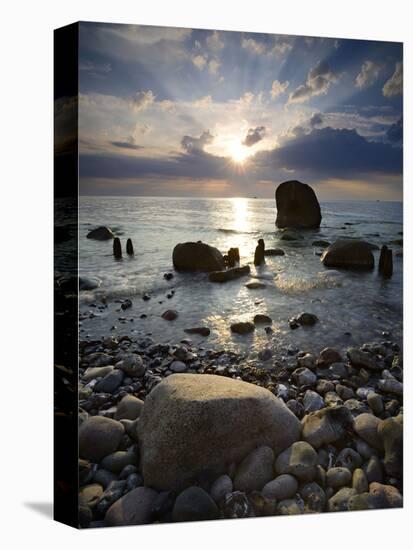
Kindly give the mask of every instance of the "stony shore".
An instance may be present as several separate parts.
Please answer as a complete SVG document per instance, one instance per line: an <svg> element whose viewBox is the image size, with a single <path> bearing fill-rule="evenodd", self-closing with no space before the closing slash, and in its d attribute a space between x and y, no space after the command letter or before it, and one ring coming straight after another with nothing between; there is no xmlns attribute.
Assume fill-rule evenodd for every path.
<svg viewBox="0 0 413 550"><path fill-rule="evenodd" d="M289 348L284 355L276 356L264 349L258 359L223 350L210 350L185 339L175 345L156 343L148 336L137 337L123 336L80 342L79 400L80 410L79 457L79 523L81 527L90 527L295 514L398 507L402 507L403 385L403 364L399 347L385 332L381 342L367 343L359 348L342 349L323 348L317 357L303 350ZM224 433L227 424L232 431Z"/></svg>

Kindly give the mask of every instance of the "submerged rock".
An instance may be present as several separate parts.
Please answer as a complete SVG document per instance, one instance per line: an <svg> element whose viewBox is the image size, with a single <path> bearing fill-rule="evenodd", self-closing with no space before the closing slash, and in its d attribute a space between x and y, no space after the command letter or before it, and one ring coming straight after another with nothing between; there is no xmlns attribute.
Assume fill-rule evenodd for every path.
<svg viewBox="0 0 413 550"><path fill-rule="evenodd" d="M231 324L231 331L238 334L247 334L252 332L256 329L255 328L254 324L250 322L237 322L239 323L235 323Z"/></svg>
<svg viewBox="0 0 413 550"><path fill-rule="evenodd" d="M107 227L101 226L89 232L86 237L89 239L99 240L103 241L108 240L116 238L111 229Z"/></svg>
<svg viewBox="0 0 413 550"><path fill-rule="evenodd" d="M205 337L210 335L210 329L207 327L195 327L191 328L188 328L183 330L188 334L198 334Z"/></svg>
<svg viewBox="0 0 413 550"><path fill-rule="evenodd" d="M155 387L146 399L138 424L139 438L141 445L141 463L145 484L158 489L169 490L180 490L192 484L208 479L212 482L227 471L228 464L241 462L255 447L270 446L277 455L299 438L300 423L283 402L267 390L252 384L215 375L174 374Z"/></svg>
<svg viewBox="0 0 413 550"><path fill-rule="evenodd" d="M264 252L264 256L284 256L285 254L284 250L283 250L280 248L276 248L274 249L265 249Z"/></svg>
<svg viewBox="0 0 413 550"><path fill-rule="evenodd" d="M314 191L309 185L294 180L282 183L277 187L275 195L277 210L276 226L280 228L290 227L307 228L315 228L320 226L321 218L321 213L320 206Z"/></svg>
<svg viewBox="0 0 413 550"><path fill-rule="evenodd" d="M214 271L210 273L208 278L210 282L217 282L221 283L233 280L250 274L250 266L243 266L241 267L235 267L222 271Z"/></svg>
<svg viewBox="0 0 413 550"><path fill-rule="evenodd" d="M369 243L360 240L346 239L342 239L335 242L324 251L320 259L326 267L334 267L352 269L373 269L374 265L374 258Z"/></svg>
<svg viewBox="0 0 413 550"><path fill-rule="evenodd" d="M225 267L224 257L218 249L211 246L200 241L196 242L189 242L177 244L174 248L172 258L175 269L182 271L202 271L207 272L223 270Z"/></svg>

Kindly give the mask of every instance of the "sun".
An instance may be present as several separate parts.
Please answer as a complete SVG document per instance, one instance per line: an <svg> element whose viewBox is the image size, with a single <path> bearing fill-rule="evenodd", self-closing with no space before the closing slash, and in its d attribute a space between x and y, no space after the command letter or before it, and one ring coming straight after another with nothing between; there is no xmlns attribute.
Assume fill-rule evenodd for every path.
<svg viewBox="0 0 413 550"><path fill-rule="evenodd" d="M229 153L234 163L239 164L244 164L247 159L250 155L248 148L243 145L238 141L234 141L229 148Z"/></svg>

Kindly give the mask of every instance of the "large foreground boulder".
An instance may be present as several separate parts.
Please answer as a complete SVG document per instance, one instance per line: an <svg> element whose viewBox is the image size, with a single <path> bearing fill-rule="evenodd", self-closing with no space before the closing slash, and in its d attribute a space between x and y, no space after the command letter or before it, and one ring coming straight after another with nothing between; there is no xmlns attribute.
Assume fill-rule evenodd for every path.
<svg viewBox="0 0 413 550"><path fill-rule="evenodd" d="M255 447L270 446L276 455L299 439L301 427L299 421L283 402L266 389L241 381L213 375L174 374L170 376L158 385L147 397L138 424L138 433L141 450L141 464L145 485L156 489L179 491L189 486L213 481L228 471L230 464L241 462Z"/></svg>
<svg viewBox="0 0 413 550"><path fill-rule="evenodd" d="M323 264L327 267L334 267L352 269L374 269L374 257L371 250L371 245L365 241L348 239L342 239L337 241L325 249L320 259Z"/></svg>
<svg viewBox="0 0 413 550"><path fill-rule="evenodd" d="M199 242L193 242L179 243L174 247L172 259L175 269L183 271L201 271L205 272L218 271L225 269L225 263L224 258L219 250L207 244L197 241Z"/></svg>
<svg viewBox="0 0 413 550"><path fill-rule="evenodd" d="M280 228L294 227L299 228L316 228L320 226L321 218L321 212L319 203L313 189L308 185L295 180L287 181L279 185L276 190L275 195L277 210L276 226Z"/></svg>

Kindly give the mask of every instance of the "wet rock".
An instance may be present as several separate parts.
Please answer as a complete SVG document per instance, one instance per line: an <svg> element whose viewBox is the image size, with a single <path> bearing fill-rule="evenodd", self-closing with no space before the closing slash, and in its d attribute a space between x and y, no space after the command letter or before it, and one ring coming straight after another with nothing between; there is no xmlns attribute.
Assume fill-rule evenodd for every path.
<svg viewBox="0 0 413 550"><path fill-rule="evenodd" d="M230 477L226 474L221 476L217 479L215 481L212 485L210 490L210 494L217 505L222 501L223 501L226 495L233 492L233 483Z"/></svg>
<svg viewBox="0 0 413 550"><path fill-rule="evenodd" d="M328 369L328 373L327 375L329 379L336 380L340 380L347 379L348 377L348 369L346 364L344 363L335 363L329 366Z"/></svg>
<svg viewBox="0 0 413 550"><path fill-rule="evenodd" d="M366 403L358 400L359 399L347 399L343 404L343 406L349 410L353 417L356 417L360 415L365 413L369 413L369 409Z"/></svg>
<svg viewBox="0 0 413 550"><path fill-rule="evenodd" d="M116 526L148 524L152 522L153 507L157 497L157 493L153 490L147 487L138 487L125 495L112 504L108 510L105 517L105 524L109 526Z"/></svg>
<svg viewBox="0 0 413 550"><path fill-rule="evenodd" d="M328 500L328 505L327 507L329 512L347 511L349 508L349 501L356 493L354 488L343 487L345 488L340 489L337 493Z"/></svg>
<svg viewBox="0 0 413 550"><path fill-rule="evenodd" d="M228 262L227 262L229 267L233 267L238 263L240 262L240 257L239 248L231 248L228 250L227 259L228 257Z"/></svg>
<svg viewBox="0 0 413 550"><path fill-rule="evenodd" d="M92 509L96 506L103 492L102 486L96 483L87 485L80 489L78 497L78 501L80 506L86 506Z"/></svg>
<svg viewBox="0 0 413 550"><path fill-rule="evenodd" d="M323 395L329 392L333 392L335 388L335 386L331 381L322 379L317 381L316 390L319 394Z"/></svg>
<svg viewBox="0 0 413 550"><path fill-rule="evenodd" d="M112 231L107 227L105 227L101 226L89 232L86 237L89 239L99 240L101 241L113 239L115 237Z"/></svg>
<svg viewBox="0 0 413 550"><path fill-rule="evenodd" d="M295 380L299 386L310 386L315 384L317 380L317 376L309 369L305 367L301 367L293 371L292 376Z"/></svg>
<svg viewBox="0 0 413 550"><path fill-rule="evenodd" d="M177 373L181 373L187 371L188 369L187 365L181 361L173 361L169 367L171 371Z"/></svg>
<svg viewBox="0 0 413 550"><path fill-rule="evenodd" d="M80 291L84 291L93 290L100 287L102 281L96 277L79 277L79 289Z"/></svg>
<svg viewBox="0 0 413 550"><path fill-rule="evenodd" d="M310 390L307 390L304 395L303 402L304 408L304 412L307 413L315 411L322 409L325 405L323 398L314 391Z"/></svg>
<svg viewBox="0 0 413 550"><path fill-rule="evenodd" d="M297 359L297 363L299 367L310 369L314 369L315 367L315 358L312 354L308 353L305 354Z"/></svg>
<svg viewBox="0 0 413 550"><path fill-rule="evenodd" d="M184 333L185 332L188 334L198 334L205 337L210 335L210 329L207 327L194 327L192 328L184 329Z"/></svg>
<svg viewBox="0 0 413 550"><path fill-rule="evenodd" d="M342 487L351 485L352 477L352 473L348 468L342 467L333 467L328 470L326 476L327 485L332 488L336 490Z"/></svg>
<svg viewBox="0 0 413 550"><path fill-rule="evenodd" d="M330 242L325 240L320 239L312 242L312 246L324 248L328 247L330 244Z"/></svg>
<svg viewBox="0 0 413 550"><path fill-rule="evenodd" d="M298 483L295 477L289 474L282 474L277 477L271 481L265 484L262 490L262 495L270 499L281 500L290 499L297 493L298 489Z"/></svg>
<svg viewBox="0 0 413 550"><path fill-rule="evenodd" d="M247 264L247 266L237 267L231 268L224 271L214 271L209 274L208 278L210 282L215 282L222 283L237 279L250 274L250 268Z"/></svg>
<svg viewBox="0 0 413 550"><path fill-rule="evenodd" d="M117 480L117 475L102 468L99 468L96 472L93 479L94 482L99 484L105 489L108 487L111 482Z"/></svg>
<svg viewBox="0 0 413 550"><path fill-rule="evenodd" d="M194 486L186 489L181 493L178 496L175 502L172 513L172 520L175 522L190 521L212 520L219 518L219 511L213 499L202 489Z"/></svg>
<svg viewBox="0 0 413 550"><path fill-rule="evenodd" d="M284 256L285 254L284 250L283 250L279 248L274 248L276 249L265 249L264 252L264 256Z"/></svg>
<svg viewBox="0 0 413 550"><path fill-rule="evenodd" d="M290 227L303 228L316 228L320 226L321 218L321 210L316 196L312 188L308 185L295 180L283 182L277 187L275 195L277 210L276 226L280 228Z"/></svg>
<svg viewBox="0 0 413 550"><path fill-rule="evenodd" d="M318 321L318 317L316 315L309 313L304 312L300 314L299 314L296 319L298 323L302 326L311 326L315 325Z"/></svg>
<svg viewBox="0 0 413 550"><path fill-rule="evenodd" d="M399 491L395 487L388 485L383 485L379 483L372 483L370 486L369 492L364 492L351 497L348 504L348 509L352 511L378 509L397 508L403 506L403 499Z"/></svg>
<svg viewBox="0 0 413 550"><path fill-rule="evenodd" d="M110 506L122 496L126 485L126 481L121 481L113 480L108 486L102 495L97 505L97 512L102 515L105 515Z"/></svg>
<svg viewBox="0 0 413 550"><path fill-rule="evenodd" d="M378 427L380 423L380 419L373 415L368 413L364 413L357 416L354 421L354 429L358 436L365 441L372 447L380 451L383 450L383 444L381 439L378 433Z"/></svg>
<svg viewBox="0 0 413 550"><path fill-rule="evenodd" d="M268 315L262 314L256 314L253 320L255 324L266 324L271 325L272 323L272 319Z"/></svg>
<svg viewBox="0 0 413 550"><path fill-rule="evenodd" d="M271 448L266 446L262 446L255 449L243 460L237 470L234 480L234 488L239 491L248 492L256 490L261 490L273 477L274 454Z"/></svg>
<svg viewBox="0 0 413 550"><path fill-rule="evenodd" d="M268 361L272 358L273 354L272 350L268 348L265 348L258 353L258 359L263 362Z"/></svg>
<svg viewBox="0 0 413 550"><path fill-rule="evenodd" d="M316 448L318 448L326 444L333 443L343 438L352 427L353 421L351 414L343 405L337 407L325 408L315 412L306 415L302 421L302 438Z"/></svg>
<svg viewBox="0 0 413 550"><path fill-rule="evenodd" d="M402 396L403 394L403 384L397 380L395 379L387 378L389 379L382 379L378 381L377 385L378 389L382 391L383 393L387 393L394 394L398 396Z"/></svg>
<svg viewBox="0 0 413 550"><path fill-rule="evenodd" d="M384 459L383 464L386 472L389 476L393 476L397 478L401 477L403 473L403 425L401 419L387 418L381 422L378 426L377 432L382 441L384 448Z"/></svg>
<svg viewBox="0 0 413 550"><path fill-rule="evenodd" d="M255 517L253 509L245 493L238 491L232 492L234 493L227 494L221 508L224 518L230 519L234 519L251 517Z"/></svg>
<svg viewBox="0 0 413 550"><path fill-rule="evenodd" d="M317 482L311 482L304 485L301 490L300 493L304 501L304 505L305 512L310 513L322 513L325 509L327 499L324 491Z"/></svg>
<svg viewBox="0 0 413 550"><path fill-rule="evenodd" d="M313 479L315 475L315 467L317 464L317 454L310 444L300 440L292 445L278 456L275 463L275 469L278 474L290 474L303 481L309 481Z"/></svg>
<svg viewBox="0 0 413 550"><path fill-rule="evenodd" d="M107 374L102 380L98 381L94 387L95 392L113 393L122 383L124 376L123 371L119 369L115 369Z"/></svg>
<svg viewBox="0 0 413 550"><path fill-rule="evenodd" d="M116 367L124 372L128 376L133 377L131 378L143 376L145 372L145 367L142 360L141 356L135 354L131 354L126 356L120 361L116 363Z"/></svg>
<svg viewBox="0 0 413 550"><path fill-rule="evenodd" d="M347 355L351 365L355 366L359 368L363 368L374 371L381 369L377 364L374 358L368 353L356 348L349 348L347 351Z"/></svg>
<svg viewBox="0 0 413 550"><path fill-rule="evenodd" d="M350 447L345 447L347 448L342 449L337 456L335 463L336 466L348 468L351 471L361 466L363 461L359 453Z"/></svg>
<svg viewBox="0 0 413 550"><path fill-rule="evenodd" d="M121 305L121 309L123 310L126 310L132 307L132 301L128 299L125 299Z"/></svg>
<svg viewBox="0 0 413 550"><path fill-rule="evenodd" d="M324 368L329 366L334 363L341 362L342 360L340 353L336 349L327 347L322 350L319 355L316 362L317 366Z"/></svg>
<svg viewBox="0 0 413 550"><path fill-rule="evenodd" d="M88 382L95 379L104 377L115 369L113 365L106 365L108 366L100 367L91 367L87 368L81 377L83 381Z"/></svg>
<svg viewBox="0 0 413 550"><path fill-rule="evenodd" d="M113 361L112 357L109 354L100 352L96 352L86 356L86 358L85 358L87 362L89 367L101 367L105 366L110 365Z"/></svg>
<svg viewBox="0 0 413 550"><path fill-rule="evenodd" d="M383 482L383 470L381 462L377 455L373 455L364 466L364 470L369 483L374 482Z"/></svg>
<svg viewBox="0 0 413 550"><path fill-rule="evenodd" d="M162 318L168 321L172 321L176 319L178 316L178 312L174 310L167 310L162 314Z"/></svg>
<svg viewBox="0 0 413 550"><path fill-rule="evenodd" d="M370 392L367 396L367 402L369 406L375 415L380 415L384 412L384 407L382 397L378 394L374 392Z"/></svg>
<svg viewBox="0 0 413 550"><path fill-rule="evenodd" d="M299 438L300 423L283 402L267 390L255 385L221 376L189 374L171 375L153 389L147 398L138 425L141 454L141 463L145 484L164 490L178 490L204 479L206 474L211 482L226 472L228 464L241 462L255 447L269 446L278 454Z"/></svg>
<svg viewBox="0 0 413 550"><path fill-rule="evenodd" d="M393 255L392 250L385 245L383 245L381 249L379 261L379 265L378 270L380 275L381 275L385 278L390 278L393 273Z"/></svg>
<svg viewBox="0 0 413 550"><path fill-rule="evenodd" d="M196 242L189 242L177 244L174 248L172 258L175 269L179 271L200 271L209 272L223 270L225 267L224 257L219 250L200 241Z"/></svg>
<svg viewBox="0 0 413 550"><path fill-rule="evenodd" d="M335 242L324 251L320 259L326 267L334 267L350 269L373 269L374 265L374 258L369 243L360 240L350 239L343 239Z"/></svg>
<svg viewBox="0 0 413 550"><path fill-rule="evenodd" d="M125 395L118 404L116 412L114 416L115 420L127 419L128 420L136 420L141 414L144 403L142 400L132 395Z"/></svg>
<svg viewBox="0 0 413 550"><path fill-rule="evenodd" d="M294 399L289 399L286 404L287 406L293 413L297 418L301 418L303 416L304 412L304 408L302 404L296 400Z"/></svg>
<svg viewBox="0 0 413 550"><path fill-rule="evenodd" d="M352 388L339 384L337 384L336 387L336 391L340 398L345 401L346 400L351 399L355 397L355 394Z"/></svg>
<svg viewBox="0 0 413 550"><path fill-rule="evenodd" d="M247 334L252 332L256 329L255 328L254 324L250 322L239 322L231 324L231 331L237 334Z"/></svg>
<svg viewBox="0 0 413 550"><path fill-rule="evenodd" d="M93 462L98 462L107 455L117 450L124 433L124 428L120 422L111 419L98 416L94 416L87 419L81 426L79 430L79 454L81 458L87 459Z"/></svg>
<svg viewBox="0 0 413 550"><path fill-rule="evenodd" d="M250 282L244 285L247 288L251 290L262 289L267 287L268 286L264 283L256 281L252 281L254 282Z"/></svg>
<svg viewBox="0 0 413 550"><path fill-rule="evenodd" d="M356 468L353 473L352 480L352 486L358 494L360 494L368 491L369 486L367 478L364 471L360 468Z"/></svg>
<svg viewBox="0 0 413 550"><path fill-rule="evenodd" d="M304 513L304 502L300 499L287 499L279 502L277 506L277 510L280 515L298 515Z"/></svg>

